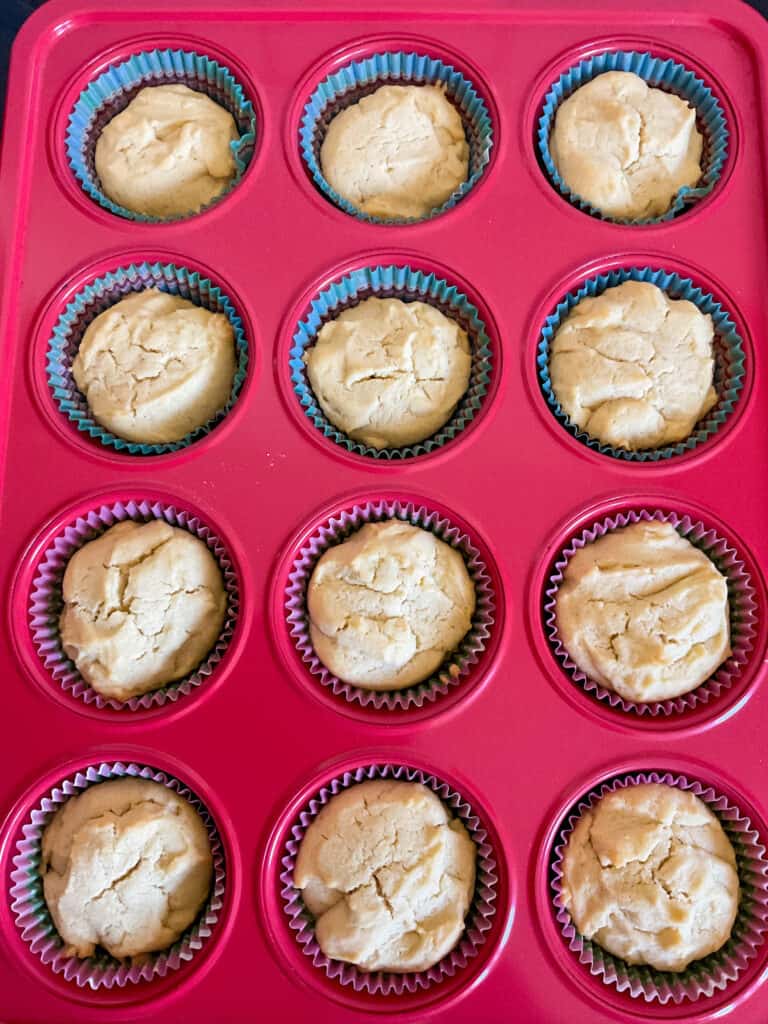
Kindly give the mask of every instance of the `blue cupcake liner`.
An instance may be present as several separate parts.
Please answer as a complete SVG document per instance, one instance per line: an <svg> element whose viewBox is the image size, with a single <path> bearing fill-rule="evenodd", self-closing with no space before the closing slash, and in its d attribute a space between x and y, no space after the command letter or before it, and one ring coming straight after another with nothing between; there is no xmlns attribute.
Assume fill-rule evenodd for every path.
<svg viewBox="0 0 768 1024"><path fill-rule="evenodd" d="M230 71L215 60L191 51L164 49L139 52L120 64L112 65L89 85L80 95L69 117L65 141L67 158L74 174L86 194L103 208L123 218L144 223L165 223L189 218L221 201L240 181L254 152L256 139L256 120L254 108L241 86ZM236 170L229 187L199 211L166 218L159 218L132 211L114 202L102 192L94 161L95 147L101 131L110 120L125 108L142 87L180 83L208 96L231 113L241 136L230 143Z"/></svg>
<svg viewBox="0 0 768 1024"><path fill-rule="evenodd" d="M291 379L294 391L307 417L324 436L352 453L375 458L393 460L413 458L436 450L458 435L477 415L488 391L493 367L493 355L491 342L478 310L457 287L431 273L427 274L407 266L388 265L361 268L334 282L312 300L310 312L298 325L289 354ZM468 336L472 352L472 362L468 387L450 419L431 437L412 445L396 448L377 449L349 437L330 422L317 401L309 382L303 357L306 350L314 345L323 325L339 316L342 311L355 306L370 297L388 298L395 297L405 301L422 301L434 306L461 326Z"/></svg>
<svg viewBox="0 0 768 1024"><path fill-rule="evenodd" d="M396 51L375 54L363 60L352 62L324 79L315 89L305 107L300 126L300 143L301 155L317 188L339 208L363 222L379 224L419 223L439 215L454 207L478 182L489 162L493 141L493 128L489 110L470 82L456 69L438 59L411 52ZM385 84L444 85L447 97L460 112L470 150L468 179L459 186L445 203L419 218L380 218L362 212L332 188L323 175L320 164L320 149L330 122L339 112Z"/></svg>
<svg viewBox="0 0 768 1024"><path fill-rule="evenodd" d="M546 319L537 348L537 364L540 387L549 407L557 420L574 438L593 450L616 459L635 462L657 462L690 452L716 433L734 410L743 389L745 376L745 353L743 343L736 326L728 313L715 298L676 273L644 267L618 269L589 279L559 302L555 310ZM601 443L570 421L554 394L549 373L550 347L555 334L571 311L582 299L602 294L605 290L631 280L654 284L673 299L691 301L703 313L711 316L714 328L713 344L715 361L713 385L718 395L718 402L695 427L694 432L689 437L674 444L655 449L629 450Z"/></svg>
<svg viewBox="0 0 768 1024"><path fill-rule="evenodd" d="M55 325L46 353L46 374L48 385L57 407L80 431L105 446L130 455L152 456L181 450L208 435L228 414L238 399L248 370L249 352L242 321L229 297L217 286L197 272L171 264L142 262L117 269L90 282L70 301ZM207 423L197 428L178 441L153 444L130 441L112 434L94 419L85 397L79 390L72 374L72 366L85 330L95 317L129 294L142 291L153 287L188 300L215 313L224 313L233 328L236 353L236 368L229 400Z"/></svg>
<svg viewBox="0 0 768 1024"><path fill-rule="evenodd" d="M720 177L727 158L729 134L723 109L710 88L690 70L673 60L654 57L648 52L626 51L611 51L584 60L561 75L548 91L539 120L537 136L539 156L550 179L559 192L580 209L593 216L616 224L643 225L661 223L672 219L712 191ZM688 102L697 112L697 125L703 136L703 170L700 182L695 188L684 187L679 190L669 210L659 217L634 220L609 217L570 190L557 171L551 156L549 144L557 107L579 88L597 76L608 71L632 72L645 80L649 85L677 95Z"/></svg>

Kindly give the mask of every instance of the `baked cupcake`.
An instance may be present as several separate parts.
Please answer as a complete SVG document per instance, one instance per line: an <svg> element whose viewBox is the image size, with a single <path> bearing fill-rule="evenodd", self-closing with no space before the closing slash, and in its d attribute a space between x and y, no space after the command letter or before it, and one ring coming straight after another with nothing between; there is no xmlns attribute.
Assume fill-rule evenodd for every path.
<svg viewBox="0 0 768 1024"><path fill-rule="evenodd" d="M226 315L213 312L176 295L150 288L130 294L95 317L86 329L72 365L73 378L86 400L94 420L114 435L133 442L150 444L176 442L207 423L229 402L236 366L233 327Z"/></svg>
<svg viewBox="0 0 768 1024"><path fill-rule="evenodd" d="M344 311L321 327L316 343L302 355L312 389L327 419L347 436L377 449L395 448L420 442L434 434L449 420L468 387L472 363L471 349L465 330L435 307L424 302L372 297Z"/></svg>
<svg viewBox="0 0 768 1024"><path fill-rule="evenodd" d="M578 302L559 327L550 346L549 374L553 393L570 422L603 444L630 450L644 450L662 447L689 438L696 425L719 400L713 384L714 362L712 317L687 300L673 300L654 284L630 280Z"/></svg>
<svg viewBox="0 0 768 1024"><path fill-rule="evenodd" d="M638 220L660 216L669 210L677 193L684 187L694 188L702 177L703 138L696 125L696 110L678 96L650 86L634 72L608 71L593 78L574 92L558 107L550 143L551 158L565 185L577 196L606 216L621 219Z"/></svg>
<svg viewBox="0 0 768 1024"><path fill-rule="evenodd" d="M650 520L615 529L576 551L567 563L555 600L557 630L567 651L576 666L589 677L627 700L641 703L668 700L697 689L730 655L730 614L727 582L708 556L685 539L669 524Z"/></svg>
<svg viewBox="0 0 768 1024"><path fill-rule="evenodd" d="M203 540L158 518L147 523L120 522L76 551L67 564L63 580L63 608L58 626L63 649L86 681L98 694L122 700L157 689L190 673L204 660L219 638L228 605L223 578L217 562Z"/></svg>
<svg viewBox="0 0 768 1024"><path fill-rule="evenodd" d="M160 218L169 218L198 212L227 189L235 176L236 168L231 143L238 139L238 130L232 115L208 96L179 83L143 87L122 111L105 125L96 143L94 161L103 192L112 201L134 213Z"/></svg>
<svg viewBox="0 0 768 1024"><path fill-rule="evenodd" d="M475 589L461 554L429 531L398 520L366 524L345 541L328 549L319 559L309 581L307 599L312 645L323 664L342 681L370 690L398 690L426 680L459 645L469 631L476 602Z"/></svg>
<svg viewBox="0 0 768 1024"><path fill-rule="evenodd" d="M470 152L459 110L446 98L445 88L439 85L384 85L339 112L330 122L321 147L320 162L323 176L332 188L359 211L374 217L397 219L423 218L445 203L468 178Z"/></svg>
<svg viewBox="0 0 768 1024"><path fill-rule="evenodd" d="M592 809L584 812L570 835L563 859L562 900L580 934L629 964L646 965L660 971L682 972L692 963L720 949L729 939L738 913L739 881L734 850L720 823L706 804L692 793L666 784L635 784L606 794Z"/></svg>
<svg viewBox="0 0 768 1024"><path fill-rule="evenodd" d="M477 850L461 821L453 817L437 795L423 784L373 779L350 787L331 798L307 829L300 845L293 880L314 920L315 937L326 957L351 963L365 971L413 972L428 970L459 943L473 896Z"/></svg>
<svg viewBox="0 0 768 1024"><path fill-rule="evenodd" d="M88 958L101 948L117 959L136 958L171 947L196 918L208 898L212 877L212 857L206 827L190 803L167 787L153 781L129 778L95 784L62 805L43 831L40 870L46 904L69 955Z"/></svg>

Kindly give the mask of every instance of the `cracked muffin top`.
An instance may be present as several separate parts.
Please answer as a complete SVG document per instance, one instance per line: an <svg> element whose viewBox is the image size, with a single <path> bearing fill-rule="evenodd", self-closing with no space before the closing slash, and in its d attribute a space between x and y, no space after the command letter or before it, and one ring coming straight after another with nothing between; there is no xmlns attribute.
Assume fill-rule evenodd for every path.
<svg viewBox="0 0 768 1024"><path fill-rule="evenodd" d="M146 87L141 89L125 108L107 123L97 140L94 157L96 170L104 193L115 202L132 212L160 218L181 216L197 212L226 190L237 171L230 144L239 137L232 114L205 94L178 83Z"/></svg>
<svg viewBox="0 0 768 1024"><path fill-rule="evenodd" d="M370 690L401 689L426 679L460 643L469 630L475 607L475 589L461 554L427 530L398 520L366 524L347 540L328 549L317 562L310 579L307 598L312 643L322 663L341 680Z"/></svg>
<svg viewBox="0 0 768 1024"><path fill-rule="evenodd" d="M228 402L235 372L235 352L233 328L226 316L198 306L181 297L152 288L127 296L94 318L85 331L72 367L74 380L85 397L95 420L117 436L138 443L165 443L177 441L209 422Z"/></svg>
<svg viewBox="0 0 768 1024"><path fill-rule="evenodd" d="M695 187L701 177L702 137L696 126L696 111L683 99L647 84L643 79L631 72L612 71L601 74L579 88L558 107L550 143L551 157L563 181L571 191L607 216L632 220L657 217L668 211L678 191L684 187Z"/></svg>
<svg viewBox="0 0 768 1024"><path fill-rule="evenodd" d="M737 914L739 887L734 850L715 814L695 794L665 784L641 784L619 789L605 795L592 810L582 814L568 841L563 861L562 899L580 933L630 964L644 964L660 970L681 972L693 961L717 951L728 940Z"/></svg>
<svg viewBox="0 0 768 1024"><path fill-rule="evenodd" d="M688 438L696 425L716 403L718 397L713 385L714 360L712 319L687 300L672 300L652 283L628 281L595 297L582 299L565 318L552 341L549 369L553 392L570 421L601 443L630 450L654 449Z"/></svg>
<svg viewBox="0 0 768 1024"><path fill-rule="evenodd" d="M41 869L46 903L70 956L90 957L100 946L116 958L134 957L171 947L195 919L209 894L212 874L212 858L206 828L191 803L165 786L152 781L125 778L96 784L68 800L55 814L43 832Z"/></svg>
<svg viewBox="0 0 768 1024"><path fill-rule="evenodd" d="M205 543L185 530L173 527L161 519L144 523L122 521L74 553L67 566L63 581L64 606L60 619L60 636L65 653L73 660L84 679L100 694L121 700L156 689L193 671L214 647L224 622L227 602L221 570Z"/></svg>
<svg viewBox="0 0 768 1024"><path fill-rule="evenodd" d="M362 969L402 972L427 970L458 944L474 891L476 848L462 823L451 814L436 794L422 784L395 781L373 780L354 785L333 797L309 826L299 848L294 878L308 910L315 916L315 934L322 951L331 958L355 964Z"/></svg>
<svg viewBox="0 0 768 1024"><path fill-rule="evenodd" d="M467 335L459 325L430 304L372 297L342 312L337 318L323 325L316 342L304 355L309 380L319 403L330 422L352 438L379 449L414 444L431 436L449 420L469 383L472 356Z"/></svg>
<svg viewBox="0 0 768 1024"><path fill-rule="evenodd" d="M730 656L728 588L726 579L705 553L695 547L668 523L650 521L615 529L580 549L569 559L556 598L556 621L562 641L573 661L587 676L631 701L644 702L670 699L697 688Z"/></svg>
<svg viewBox="0 0 768 1024"><path fill-rule="evenodd" d="M335 191L360 211L379 218L406 219L423 217L444 204L461 184L467 180L469 171L469 150L460 113L446 97L444 87L433 85L385 85L342 110L331 121L321 147L320 162L324 177Z"/></svg>

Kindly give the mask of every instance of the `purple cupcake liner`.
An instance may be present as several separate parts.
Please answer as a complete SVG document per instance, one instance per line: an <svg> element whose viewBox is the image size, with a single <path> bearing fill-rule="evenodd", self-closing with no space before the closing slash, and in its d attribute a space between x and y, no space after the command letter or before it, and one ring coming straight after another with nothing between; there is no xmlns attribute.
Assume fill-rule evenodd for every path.
<svg viewBox="0 0 768 1024"><path fill-rule="evenodd" d="M11 909L22 938L34 955L54 972L82 987L110 989L166 976L193 958L213 933L220 916L226 884L226 870L223 846L212 817L198 797L176 778L158 770L133 763L114 762L96 764L76 772L51 789L31 812L22 828L23 838L16 842L10 891ZM167 787L186 799L199 814L207 830L213 861L213 877L209 899L196 920L173 946L166 950L130 960L118 960L105 953L82 959L65 953L64 944L56 929L45 901L40 871L42 834L55 813L69 799L95 784L124 777L154 781Z"/></svg>
<svg viewBox="0 0 768 1024"><path fill-rule="evenodd" d="M304 955L311 958L313 965L343 986L350 986L358 993L398 996L425 990L462 970L476 957L487 938L496 912L498 875L496 857L486 829L470 805L446 783L418 769L390 763L368 765L347 772L325 784L310 800L291 829L291 837L286 841L281 858L281 896L288 923ZM293 878L298 851L307 829L323 807L340 792L358 783L374 779L387 779L419 783L431 789L465 826L477 849L475 893L465 921L465 930L457 946L429 970L402 974L381 971L364 972L352 964L328 958L321 950L316 940L311 916L305 908L300 891L294 885Z"/></svg>
<svg viewBox="0 0 768 1024"><path fill-rule="evenodd" d="M692 710L718 698L736 682L750 659L757 630L757 607L756 596L749 572L735 549L713 529L687 515L681 516L673 512L642 509L619 512L594 523L570 540L559 556L548 579L543 608L545 626L549 643L555 656L572 680L593 697L621 711L642 716L668 716ZM644 703L627 700L586 675L573 661L559 633L556 616L556 597L569 561L577 551L613 530L632 524L652 521L669 523L684 537L708 556L727 580L730 626L731 654L712 676L694 690L672 699Z"/></svg>
<svg viewBox="0 0 768 1024"><path fill-rule="evenodd" d="M42 663L52 681L72 696L99 709L138 711L158 708L176 701L204 683L212 674L226 652L233 635L239 612L239 591L236 573L225 545L208 526L195 515L159 501L130 501L101 506L62 528L41 556L33 581L29 599L29 623L32 640ZM59 618L63 606L62 587L64 574L69 560L76 551L117 523L127 520L144 523L162 518L172 526L185 529L204 542L218 562L227 596L227 614L218 640L201 665L186 677L124 701L101 695L87 683L63 649L59 632Z"/></svg>
<svg viewBox="0 0 768 1024"><path fill-rule="evenodd" d="M680 1003L710 996L738 978L757 955L768 931L768 861L758 832L747 817L724 796L711 787L682 775L665 772L648 771L623 774L600 784L584 795L566 817L555 841L551 857L550 880L555 916L566 944L592 976L600 978L603 983L647 1002ZM622 788L647 783L661 783L691 792L709 806L716 815L735 851L740 887L739 911L730 938L719 951L692 963L684 972L658 971L649 967L628 964L579 934L563 901L562 887L564 854L571 835L579 819L607 794Z"/></svg>
<svg viewBox="0 0 768 1024"><path fill-rule="evenodd" d="M490 576L479 551L467 535L436 512L409 502L381 500L354 506L336 513L320 526L300 550L289 574L285 603L288 627L302 661L314 677L337 697L366 708L388 711L420 708L441 698L463 682L480 660L495 621L495 600ZM422 682L400 690L382 691L368 690L342 681L323 664L312 646L306 597L310 578L320 557L327 549L346 540L366 523L390 520L399 519L428 530L461 553L475 588L476 606L470 629L459 645L434 674Z"/></svg>

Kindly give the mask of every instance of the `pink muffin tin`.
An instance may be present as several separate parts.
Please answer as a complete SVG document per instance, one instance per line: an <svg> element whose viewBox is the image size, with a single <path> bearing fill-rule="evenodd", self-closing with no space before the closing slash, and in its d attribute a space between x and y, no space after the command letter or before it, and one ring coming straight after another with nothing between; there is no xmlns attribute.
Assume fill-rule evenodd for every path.
<svg viewBox="0 0 768 1024"><path fill-rule="evenodd" d="M16 42L11 68L0 174L2 380L0 386L2 673L6 725L0 751L0 1020L38 1024L162 1019L169 1022L439 1020L454 1024L733 1019L744 1024L768 1021L768 788L766 667L768 532L768 310L765 279L768 158L768 26L744 5L714 0L468 3L241 0L53 0L31 17ZM560 848L574 815L596 792L638 777L681 779L709 800L737 835L745 901L741 946L707 969L702 985L615 975L580 941L558 901ZM468 824L482 850L482 871L466 936L448 961L413 978L369 977L323 960L290 886L293 857L302 831L328 794L375 773L427 780ZM688 451L645 462L619 459L588 446L557 419L542 388L539 348L545 323L566 295L603 274L632 267L668 271L719 303L740 342L739 384L724 420ZM52 807L76 788L125 771L162 778L205 808L218 856L215 902L193 937L153 969L101 971L61 964L37 892L35 837ZM58 325L84 288L134 264L161 264L172 288L182 269L222 290L248 346L246 374L230 412L204 436L172 452L132 455L100 440L62 410L48 355ZM414 288L434 279L454 286L482 324L489 362L476 402L450 437L421 454L379 458L350 449L309 417L290 355L316 301L362 270L411 267ZM648 513L683 525L731 567L738 655L701 695L640 713L575 675L552 632L547 606L563 557L581 537ZM193 679L163 697L124 703L99 701L62 664L56 636L56 564L74 543L114 515L171 515L206 539L227 571L231 603L226 635ZM367 701L322 671L301 624L301 582L309 561L356 516L415 515L458 545L482 582L485 605L472 643L428 690L410 699ZM538 157L539 123L551 88L565 72L616 53L645 54L690 71L718 104L728 135L708 138L709 155L723 155L712 189L670 220L642 226L601 221L558 190ZM233 190L200 215L162 224L129 219L97 203L70 166L75 105L109 68L130 67L140 54L150 79L163 59L184 74L166 53L198 54L201 83L214 62L230 74L215 87L257 125ZM341 82L350 64L394 74L401 51L430 60L403 65L397 75L448 74L485 149L474 185L429 220L395 225L365 222L339 208L313 178L302 149L302 120L318 85ZM397 295L397 281L374 279L375 288Z"/></svg>

